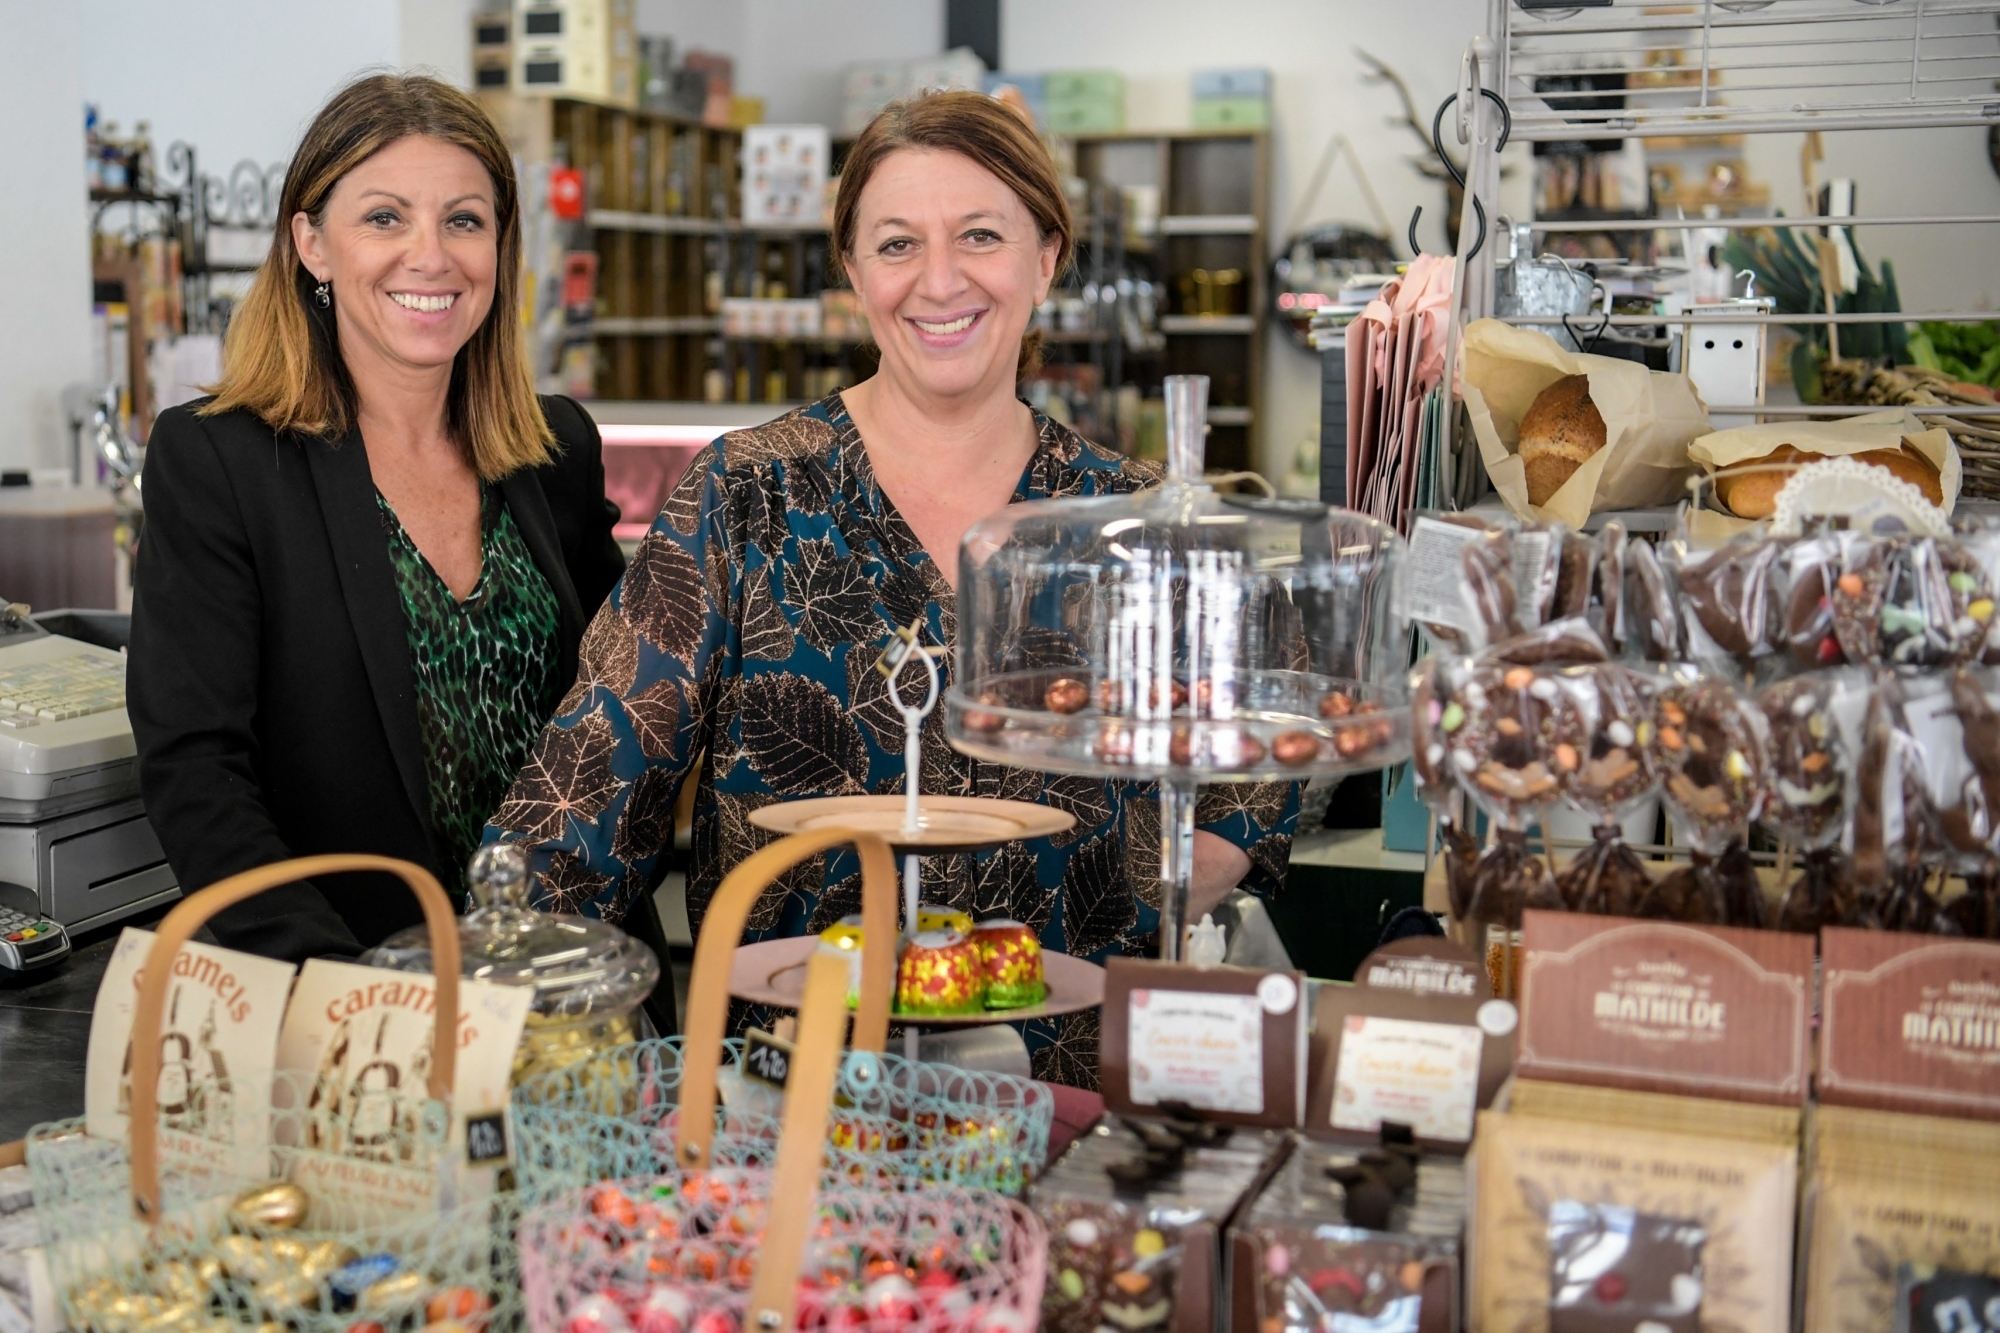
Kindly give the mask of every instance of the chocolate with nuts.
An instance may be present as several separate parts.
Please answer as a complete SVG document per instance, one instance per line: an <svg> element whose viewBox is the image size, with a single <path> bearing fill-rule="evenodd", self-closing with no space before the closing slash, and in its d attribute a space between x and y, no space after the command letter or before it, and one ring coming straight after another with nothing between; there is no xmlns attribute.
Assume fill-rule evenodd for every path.
<svg viewBox="0 0 2000 1333"><path fill-rule="evenodd" d="M1530 811L1558 800L1580 764L1586 733L1575 701L1563 691L1555 674L1521 666L1485 662L1476 666L1444 707L1439 723L1454 770L1480 803L1509 825L1524 826Z"/></svg>
<svg viewBox="0 0 2000 1333"><path fill-rule="evenodd" d="M1943 538L1905 536L1856 544L1843 571L1835 580L1831 598L1834 629L1846 658L1856 663L1904 668L1933 668L1959 665L1984 650L1987 629L1995 617L1995 602L1981 566L1960 544Z"/></svg>

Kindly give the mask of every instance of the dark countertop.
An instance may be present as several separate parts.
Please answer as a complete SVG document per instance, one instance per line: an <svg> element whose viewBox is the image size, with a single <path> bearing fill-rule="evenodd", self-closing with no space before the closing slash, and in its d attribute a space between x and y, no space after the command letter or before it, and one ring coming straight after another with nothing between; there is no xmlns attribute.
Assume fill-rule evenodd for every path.
<svg viewBox="0 0 2000 1333"><path fill-rule="evenodd" d="M150 927L165 912L163 907L76 938L71 956L45 976L33 974L18 984L0 986L0 1102L0 1143L19 1139L36 1124L83 1114L85 1067L92 1010L102 976L121 930L127 926Z"/></svg>

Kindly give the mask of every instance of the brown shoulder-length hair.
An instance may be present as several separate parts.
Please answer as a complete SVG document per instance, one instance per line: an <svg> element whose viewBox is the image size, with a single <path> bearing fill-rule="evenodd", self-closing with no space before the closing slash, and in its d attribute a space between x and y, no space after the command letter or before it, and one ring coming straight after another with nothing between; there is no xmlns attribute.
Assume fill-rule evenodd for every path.
<svg viewBox="0 0 2000 1333"><path fill-rule="evenodd" d="M498 130L472 97L436 79L418 75L378 74L362 78L337 93L312 121L287 169L269 251L227 332L223 374L204 416L246 407L273 429L339 440L357 421L357 392L340 353L334 310L320 310L314 299L315 280L296 252L291 219L302 212L318 227L335 186L360 163L396 141L417 134L468 149L485 166L493 182L498 255L494 296L489 314L455 358L447 402L447 427L477 474L490 481L548 460L554 440L538 402L522 347L519 290L522 243L518 191L511 155Z"/></svg>
<svg viewBox="0 0 2000 1333"><path fill-rule="evenodd" d="M911 149L953 152L968 158L996 176L1016 194L1037 224L1040 242L1059 241L1056 275L1064 274L1074 256L1074 223L1057 169L1045 145L1019 115L991 96L969 91L937 91L893 102L872 120L851 147L842 170L833 214L830 253L840 279L846 278L839 265L854 254L860 195L874 172L894 152ZM1023 379L1039 367L1042 336L1037 329L1024 336L1016 375Z"/></svg>

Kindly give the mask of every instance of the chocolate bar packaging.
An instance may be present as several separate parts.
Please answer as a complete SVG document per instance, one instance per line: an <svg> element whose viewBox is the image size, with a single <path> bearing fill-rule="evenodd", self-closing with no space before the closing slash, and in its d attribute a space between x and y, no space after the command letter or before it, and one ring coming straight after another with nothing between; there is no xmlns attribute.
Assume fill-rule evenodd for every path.
<svg viewBox="0 0 2000 1333"><path fill-rule="evenodd" d="M1181 1107L1213 1123L1288 1129L1299 1124L1304 1106L1308 1018L1303 975L1294 972L1228 967L1210 968L1115 957L1107 962L1100 1048L1100 1085L1111 1112L1156 1116Z"/></svg>
<svg viewBox="0 0 2000 1333"><path fill-rule="evenodd" d="M1784 1333L1789 1330L1797 1154L1790 1144L1727 1139L1486 1111L1478 1125L1469 1326L1476 1333L1578 1333L1657 1326L1672 1330L1733 1329L1746 1333Z"/></svg>
<svg viewBox="0 0 2000 1333"><path fill-rule="evenodd" d="M1239 1129L1187 1120L1111 1118L1077 1139L1033 1187L1028 1204L1047 1227L1050 1249L1041 1325L1049 1333L1094 1333L1103 1328L1189 1333L1213 1333L1222 1285L1222 1233L1243 1203L1289 1151L1288 1136L1275 1131Z"/></svg>
<svg viewBox="0 0 2000 1333"><path fill-rule="evenodd" d="M1356 1152L1351 1146L1302 1141L1230 1232L1231 1302L1227 1327L1266 1333L1317 1333L1324 1329L1351 1328L1390 1333L1452 1333L1458 1326L1457 1291L1466 1200L1464 1162L1446 1156L1409 1154L1408 1181L1384 1180L1364 1159L1388 1155Z"/></svg>

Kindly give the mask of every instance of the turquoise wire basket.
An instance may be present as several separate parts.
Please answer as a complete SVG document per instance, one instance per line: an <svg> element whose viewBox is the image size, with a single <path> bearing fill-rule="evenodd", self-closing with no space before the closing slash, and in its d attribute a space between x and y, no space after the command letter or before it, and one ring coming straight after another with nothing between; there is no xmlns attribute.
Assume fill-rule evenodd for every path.
<svg viewBox="0 0 2000 1333"><path fill-rule="evenodd" d="M850 1050L839 1067L826 1151L826 1170L854 1183L915 1182L964 1185L1017 1195L1038 1173L1046 1156L1055 1103L1047 1086L1021 1077L915 1062L893 1055ZM540 1196L602 1180L655 1176L676 1167L675 1143L683 1070L682 1039L664 1038L617 1047L517 1086L510 1105L520 1186ZM716 1164L762 1165L776 1148L776 1107L765 1099L756 1110L732 1107L725 1089L713 1150ZM723 1043L724 1088L764 1099L774 1096L740 1077L743 1043L733 1038Z"/></svg>

